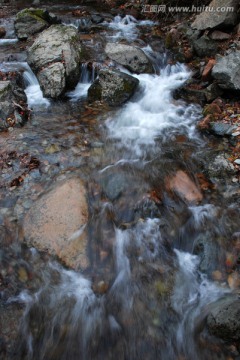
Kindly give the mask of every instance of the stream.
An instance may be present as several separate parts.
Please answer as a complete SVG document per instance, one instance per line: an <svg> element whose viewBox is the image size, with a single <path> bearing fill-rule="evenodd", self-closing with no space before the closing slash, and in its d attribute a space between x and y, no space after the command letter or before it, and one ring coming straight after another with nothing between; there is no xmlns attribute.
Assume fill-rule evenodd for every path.
<svg viewBox="0 0 240 360"><path fill-rule="evenodd" d="M197 175L203 172L211 151L210 141L197 132L196 125L201 116L201 107L174 99L174 91L183 85L192 74L183 63L170 64L168 52L157 52L150 43L141 46L154 63L155 74L134 75L140 82L139 89L132 99L119 109L89 106L86 92L97 75L97 68L82 64L79 84L61 100L55 101L44 98L37 79L26 61L25 53L14 36L12 19L7 19L9 40L0 40L1 60L0 71L23 71L28 103L32 110L32 119L23 127L0 135L1 150L28 153L40 160L43 168L31 171L21 186L6 191L6 186L14 175L2 172L0 192L0 225L9 227L7 241L1 243L1 279L5 277L10 281L8 287L0 289L2 319L0 345L5 342L0 359L39 360L192 360L239 359L232 346L209 334L205 326L207 316L214 302L238 291L230 282L226 260L230 252L229 246L232 235L239 230L239 204L234 197L226 196L229 190L223 185L215 189L207 189L200 204L190 204L168 190L167 181L178 171L184 171L197 184ZM74 174L79 175L87 183L88 199L91 216L88 225L90 266L82 272L67 269L57 260L46 254L20 244L18 224L39 195L47 189L56 177L64 179ZM106 30L100 33L104 41L132 43L140 38L141 34L154 24L149 21L138 21L129 15L124 18L117 16L104 25ZM50 10L62 16L68 26L79 26L79 22L68 19L66 7L51 6ZM27 269L28 279L24 279L19 269ZM21 169L15 164L15 171L21 175Z"/></svg>

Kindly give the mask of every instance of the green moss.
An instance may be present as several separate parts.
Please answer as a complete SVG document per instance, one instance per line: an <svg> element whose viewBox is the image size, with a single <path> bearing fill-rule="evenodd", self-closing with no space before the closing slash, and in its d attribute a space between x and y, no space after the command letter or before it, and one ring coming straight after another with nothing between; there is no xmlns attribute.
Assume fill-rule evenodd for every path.
<svg viewBox="0 0 240 360"><path fill-rule="evenodd" d="M45 18L45 10L39 9L25 9L23 10L17 14L17 18L19 18L23 17L27 15L40 18L44 20Z"/></svg>
<svg viewBox="0 0 240 360"><path fill-rule="evenodd" d="M34 9L32 10L28 9L24 9L24 10L18 13L16 17L17 21L18 20L22 18L27 16L31 17L36 20L43 23L47 23L45 15L45 11L41 9Z"/></svg>
<svg viewBox="0 0 240 360"><path fill-rule="evenodd" d="M88 97L90 102L97 101L97 100L101 100L102 98L102 93L100 84L96 81L95 83L91 85L88 91Z"/></svg>

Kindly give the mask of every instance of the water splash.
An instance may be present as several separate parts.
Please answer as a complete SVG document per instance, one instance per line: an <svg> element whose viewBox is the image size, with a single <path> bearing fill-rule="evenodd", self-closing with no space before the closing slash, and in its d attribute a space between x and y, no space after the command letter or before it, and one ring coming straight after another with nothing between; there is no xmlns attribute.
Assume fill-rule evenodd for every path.
<svg viewBox="0 0 240 360"><path fill-rule="evenodd" d="M50 101L48 99L44 98L43 93L40 87L40 85L37 78L27 63L25 65L26 70L25 70L23 75L26 83L27 88L26 86L25 92L28 100L28 105L33 108L35 108L41 106L47 107L50 105Z"/></svg>
<svg viewBox="0 0 240 360"><path fill-rule="evenodd" d="M74 102L78 100L87 96L88 90L91 84L94 80L96 75L96 70L94 66L91 67L91 72L88 68L88 64L84 62L81 66L81 74L80 79L76 87L73 91L71 91L66 94L70 99L70 100Z"/></svg>
<svg viewBox="0 0 240 360"><path fill-rule="evenodd" d="M3 46L17 43L18 41L18 39L0 39L0 46Z"/></svg>
<svg viewBox="0 0 240 360"><path fill-rule="evenodd" d="M108 119L107 124L110 137L121 140L120 146L123 146L129 150L140 156L144 153L144 149L148 146L148 150L154 147L156 138L161 137L162 140L167 140L169 131L172 135L180 131L192 138L196 136L195 131L195 121L200 117L199 110L196 106L174 101L172 97L172 92L183 84L189 78L190 74L184 65L178 64L173 66L167 65L161 72L161 76L148 74L134 75L140 82L140 93L138 101L129 102L118 114L114 119Z"/></svg>
<svg viewBox="0 0 240 360"><path fill-rule="evenodd" d="M209 305L222 297L231 291L229 289L222 287L208 280L206 275L202 274L197 270L200 260L197 255L192 255L186 252L175 250L179 264L179 271L176 277L175 288L172 297L172 305L174 309L180 316L181 320L176 331L176 338L177 354L183 354L188 359L192 358L199 359L199 352L196 346L196 342L194 338L196 334L197 329L200 324L208 314Z"/></svg>
<svg viewBox="0 0 240 360"><path fill-rule="evenodd" d="M5 62L1 64L0 65L0 70L5 72L10 71L16 71L23 72L23 76L25 83L26 86L25 91L27 98L28 105L33 108L41 106L47 107L50 105L50 101L44 97L37 78L31 69L27 62Z"/></svg>
<svg viewBox="0 0 240 360"><path fill-rule="evenodd" d="M105 23L110 29L116 31L115 35L108 36L108 39L114 42L119 40L121 39L125 39L129 41L129 42L133 41L137 39L139 33L138 26L151 26L155 24L153 21L146 20L142 21L137 21L134 17L130 15L126 15L126 16L122 18L121 16L117 15L111 22L107 24Z"/></svg>

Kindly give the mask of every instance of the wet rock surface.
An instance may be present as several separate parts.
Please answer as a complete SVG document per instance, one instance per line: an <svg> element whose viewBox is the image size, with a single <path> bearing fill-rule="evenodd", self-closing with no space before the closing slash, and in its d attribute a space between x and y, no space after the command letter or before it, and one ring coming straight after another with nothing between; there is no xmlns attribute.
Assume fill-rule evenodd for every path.
<svg viewBox="0 0 240 360"><path fill-rule="evenodd" d="M180 170L178 170L174 176L168 180L167 181L167 186L170 190L174 192L182 199L188 202L189 203L199 203L203 198L202 194L198 188L191 179L184 171Z"/></svg>
<svg viewBox="0 0 240 360"><path fill-rule="evenodd" d="M207 324L210 332L216 336L228 341L233 339L238 342L240 338L240 303L239 299L235 299L230 297L222 300L215 304L213 308L208 316L207 320Z"/></svg>
<svg viewBox="0 0 240 360"><path fill-rule="evenodd" d="M118 106L124 103L131 98L136 90L139 83L138 79L117 70L112 70L104 69L99 71L98 77L88 90L88 98L90 102L99 100L105 102L111 106Z"/></svg>

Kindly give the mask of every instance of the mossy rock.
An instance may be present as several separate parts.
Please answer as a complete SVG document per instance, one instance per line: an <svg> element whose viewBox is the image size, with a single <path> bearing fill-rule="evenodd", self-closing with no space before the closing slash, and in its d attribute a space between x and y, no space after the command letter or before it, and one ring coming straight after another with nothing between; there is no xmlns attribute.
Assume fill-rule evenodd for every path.
<svg viewBox="0 0 240 360"><path fill-rule="evenodd" d="M118 106L122 104L131 98L135 91L139 83L139 80L129 75L116 70L102 69L99 73L99 77L95 81L90 87L88 91L88 98L91 103L98 100L105 102L111 106Z"/></svg>
<svg viewBox="0 0 240 360"><path fill-rule="evenodd" d="M50 14L47 10L43 9L39 9L29 8L30 9L25 9L19 12L16 16L15 23L15 30L17 35L20 40L26 40L29 36L33 35L42 31L48 27L52 24L55 24L60 22L54 14Z"/></svg>

